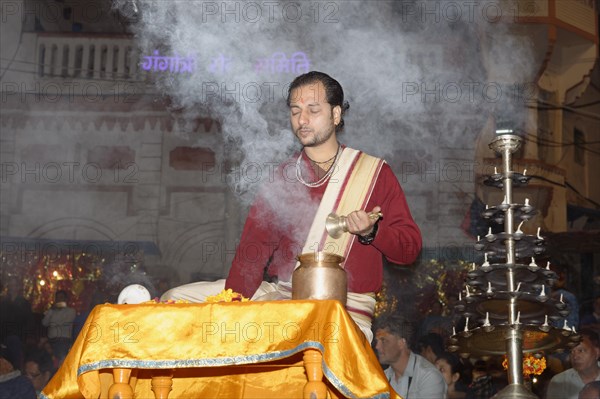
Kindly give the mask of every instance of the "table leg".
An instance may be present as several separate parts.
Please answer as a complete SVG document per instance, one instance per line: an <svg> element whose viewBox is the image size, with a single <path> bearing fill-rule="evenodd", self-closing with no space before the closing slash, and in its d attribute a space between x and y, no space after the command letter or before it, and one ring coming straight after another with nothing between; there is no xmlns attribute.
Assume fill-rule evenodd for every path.
<svg viewBox="0 0 600 399"><path fill-rule="evenodd" d="M173 374L172 370L155 370L152 377L151 388L154 393L155 399L168 399L169 394L172 389L172 380Z"/></svg>
<svg viewBox="0 0 600 399"><path fill-rule="evenodd" d="M327 390L326 386L322 380L323 379L322 362L322 356L321 352L315 349L306 349L304 353L303 359L308 381L304 388L303 395L303 399L325 399L327 395Z"/></svg>
<svg viewBox="0 0 600 399"><path fill-rule="evenodd" d="M133 390L129 382L132 370L130 369L116 368L112 370L113 374L114 382L109 389L108 394L109 399L133 399Z"/></svg>

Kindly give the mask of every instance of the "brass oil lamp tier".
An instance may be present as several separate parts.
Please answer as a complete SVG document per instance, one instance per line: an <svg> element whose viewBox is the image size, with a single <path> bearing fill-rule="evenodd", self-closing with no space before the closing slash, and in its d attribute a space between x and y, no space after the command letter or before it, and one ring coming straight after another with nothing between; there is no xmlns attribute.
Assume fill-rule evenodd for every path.
<svg viewBox="0 0 600 399"><path fill-rule="evenodd" d="M508 385L492 398L499 399L538 398L523 385L523 353L559 352L571 349L579 343L580 338L573 326L568 326L565 320L562 328L555 328L550 323L564 319L569 313L563 299L550 298L551 288L558 277L547 265L538 265L534 258L545 251L545 242L539 230L536 235L526 235L521 230L521 225L531 219L537 212L527 199L524 204L513 203L512 186L525 186L531 177L512 171L512 155L521 145L521 137L511 134L497 135L489 147L502 156L503 170L487 178L483 183L504 190L504 201L495 207L487 207L482 216L491 222L504 225L504 232L493 234L491 228L484 238L479 237L475 245L476 250L483 252L484 260L480 266L473 264L473 268L468 272L465 286L454 309L455 320L463 322L464 328L451 336L448 349L459 354L462 358L506 355L508 362ZM515 231L515 220L520 222Z"/></svg>

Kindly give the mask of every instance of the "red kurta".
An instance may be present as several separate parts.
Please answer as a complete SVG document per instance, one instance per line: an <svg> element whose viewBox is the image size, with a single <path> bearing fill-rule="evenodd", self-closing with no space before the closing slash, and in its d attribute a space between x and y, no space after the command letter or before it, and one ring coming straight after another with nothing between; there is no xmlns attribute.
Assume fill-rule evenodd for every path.
<svg viewBox="0 0 600 399"><path fill-rule="evenodd" d="M296 158L280 166L262 188L255 202L250 209L234 259L225 286L248 297L252 296L263 280L265 266L269 276L276 277L283 281L290 281L296 262L296 257L302 250L316 211L328 184L313 188L306 187L296 179ZM382 254L391 262L399 264L409 264L415 261L421 249L422 241L420 232L411 215L402 189L390 166L384 163L365 211L369 212L376 206L380 206L384 216L379 222L377 235L371 245L365 245L355 242L343 266L347 273L349 291L358 293L377 292L381 287L383 276L383 263ZM303 176L308 182L317 180L307 157L303 152ZM311 248L316 249L316 243Z"/></svg>

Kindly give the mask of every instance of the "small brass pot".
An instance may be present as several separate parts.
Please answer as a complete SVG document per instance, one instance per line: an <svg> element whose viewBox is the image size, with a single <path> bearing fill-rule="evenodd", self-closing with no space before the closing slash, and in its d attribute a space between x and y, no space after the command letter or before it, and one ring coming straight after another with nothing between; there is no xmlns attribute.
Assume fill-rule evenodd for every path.
<svg viewBox="0 0 600 399"><path fill-rule="evenodd" d="M346 271L341 267L344 257L335 254L323 252L301 254L297 258L300 262L300 266L295 269L292 278L292 299L334 299L340 301L345 307L347 299L347 280Z"/></svg>

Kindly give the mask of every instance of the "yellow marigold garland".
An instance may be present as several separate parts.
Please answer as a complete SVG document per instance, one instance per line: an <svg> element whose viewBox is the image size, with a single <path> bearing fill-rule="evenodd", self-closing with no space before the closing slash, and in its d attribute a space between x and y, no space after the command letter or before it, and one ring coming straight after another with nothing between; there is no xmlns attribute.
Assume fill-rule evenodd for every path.
<svg viewBox="0 0 600 399"><path fill-rule="evenodd" d="M231 289L223 289L219 294L207 297L206 300L207 303L224 302L246 302L250 300L242 295L242 294L235 292Z"/></svg>
<svg viewBox="0 0 600 399"><path fill-rule="evenodd" d="M533 355L529 354L523 357L523 376L535 375L541 375L546 368L546 360L543 356L539 358ZM502 364L504 369L508 369L508 361L506 357L505 357Z"/></svg>

